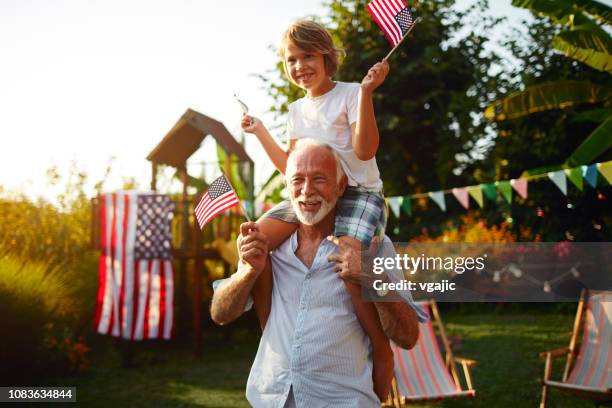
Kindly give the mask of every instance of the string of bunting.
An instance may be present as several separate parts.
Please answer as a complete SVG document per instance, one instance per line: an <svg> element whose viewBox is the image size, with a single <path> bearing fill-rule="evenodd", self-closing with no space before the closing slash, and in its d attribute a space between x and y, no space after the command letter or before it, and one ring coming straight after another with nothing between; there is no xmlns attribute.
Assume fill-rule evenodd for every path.
<svg viewBox="0 0 612 408"><path fill-rule="evenodd" d="M612 185L612 161L598 163L560 170L543 174L508 180L497 181L493 183L486 183L462 187L403 196L394 196L385 198L392 213L398 218L402 209L408 216L412 216L412 199L427 198L433 201L442 211L446 212L446 194L452 194L455 198L465 209L469 209L469 196L482 208L484 204L484 197L494 202L498 191L508 203L512 203L513 190L525 200L528 196L528 182L550 179L563 194L567 195L567 179L582 192L584 188L584 181L593 188L597 187L598 172L602 175L608 183Z"/></svg>
<svg viewBox="0 0 612 408"><path fill-rule="evenodd" d="M392 213L399 219L402 210L407 216L412 216L412 199L426 198L432 200L442 211L446 212L446 194L452 194L455 198L465 209L469 209L470 197L477 203L480 208L484 207L485 198L495 202L498 191L508 203L512 202L514 191L525 200L528 196L528 186L530 182L546 179L551 180L563 194L567 196L568 180L580 191L584 190L584 181L593 188L597 187L599 173L608 183L612 185L612 161L608 161L531 176L455 188L403 196L392 196L385 199ZM248 212L258 217L274 205L270 202L252 202L244 199L242 203Z"/></svg>

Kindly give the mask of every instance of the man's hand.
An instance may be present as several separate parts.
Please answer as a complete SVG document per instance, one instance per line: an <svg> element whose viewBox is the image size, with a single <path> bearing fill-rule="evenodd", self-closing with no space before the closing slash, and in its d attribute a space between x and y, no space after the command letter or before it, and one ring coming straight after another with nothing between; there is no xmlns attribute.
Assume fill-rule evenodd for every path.
<svg viewBox="0 0 612 408"><path fill-rule="evenodd" d="M268 240L265 234L259 231L259 225L254 222L248 222L241 224L240 229L241 233L237 240L237 244L240 261L244 264L250 265L258 274L262 272L266 264L266 260L268 255Z"/></svg>
<svg viewBox="0 0 612 408"><path fill-rule="evenodd" d="M389 71L389 66L388 61L384 60L377 63L371 67L361 83L362 90L371 93L383 83Z"/></svg>
<svg viewBox="0 0 612 408"><path fill-rule="evenodd" d="M368 250L362 254L361 251L357 251L346 241L334 236L326 238L338 246L338 251L328 257L329 262L335 262L334 272L337 272L340 278L355 284L361 285L363 278L372 278L371 269L363 272L362 263L362 256L374 256L377 252L380 239L378 237L374 237Z"/></svg>

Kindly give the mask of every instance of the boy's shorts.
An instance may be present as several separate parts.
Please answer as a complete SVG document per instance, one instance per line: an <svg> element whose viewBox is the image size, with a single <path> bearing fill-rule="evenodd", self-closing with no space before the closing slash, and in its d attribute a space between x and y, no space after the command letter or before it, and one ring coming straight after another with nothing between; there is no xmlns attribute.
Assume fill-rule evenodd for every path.
<svg viewBox="0 0 612 408"><path fill-rule="evenodd" d="M383 236L386 228L387 216L385 202L382 193L368 191L358 187L352 186L348 186L344 193L338 200L336 211L335 229L334 236L350 236L358 240L364 244L369 246L371 239L375 236ZM263 215L261 218L268 217L291 223L299 224L300 222L292 207L290 200L286 199L278 204Z"/></svg>

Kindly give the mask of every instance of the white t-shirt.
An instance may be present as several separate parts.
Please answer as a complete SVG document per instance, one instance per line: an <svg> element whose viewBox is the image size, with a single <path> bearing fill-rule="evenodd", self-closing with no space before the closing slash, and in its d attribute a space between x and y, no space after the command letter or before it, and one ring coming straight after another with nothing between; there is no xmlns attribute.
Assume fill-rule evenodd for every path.
<svg viewBox="0 0 612 408"><path fill-rule="evenodd" d="M288 139L312 138L330 145L339 155L343 169L348 178L348 185L353 186L360 186L370 191L380 192L383 186L375 158L365 161L360 160L356 155L352 146L351 125L356 122L360 84L353 83L336 82L336 86L323 95L313 98L306 96L289 105L287 132Z"/></svg>

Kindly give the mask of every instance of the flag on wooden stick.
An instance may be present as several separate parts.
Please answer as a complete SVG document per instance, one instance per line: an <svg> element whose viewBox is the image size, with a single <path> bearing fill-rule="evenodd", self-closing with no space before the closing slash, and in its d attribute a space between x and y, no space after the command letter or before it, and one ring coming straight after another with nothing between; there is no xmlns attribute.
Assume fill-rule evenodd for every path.
<svg viewBox="0 0 612 408"><path fill-rule="evenodd" d="M410 29L413 24L413 19L407 7L406 3L402 0L373 0L368 4L367 9L384 33L389 42L395 47L401 42L404 36Z"/></svg>
<svg viewBox="0 0 612 408"><path fill-rule="evenodd" d="M235 192L224 175L223 174L211 183L208 190L203 195L195 209L195 214L198 222L201 229L218 214L236 205L241 204Z"/></svg>

